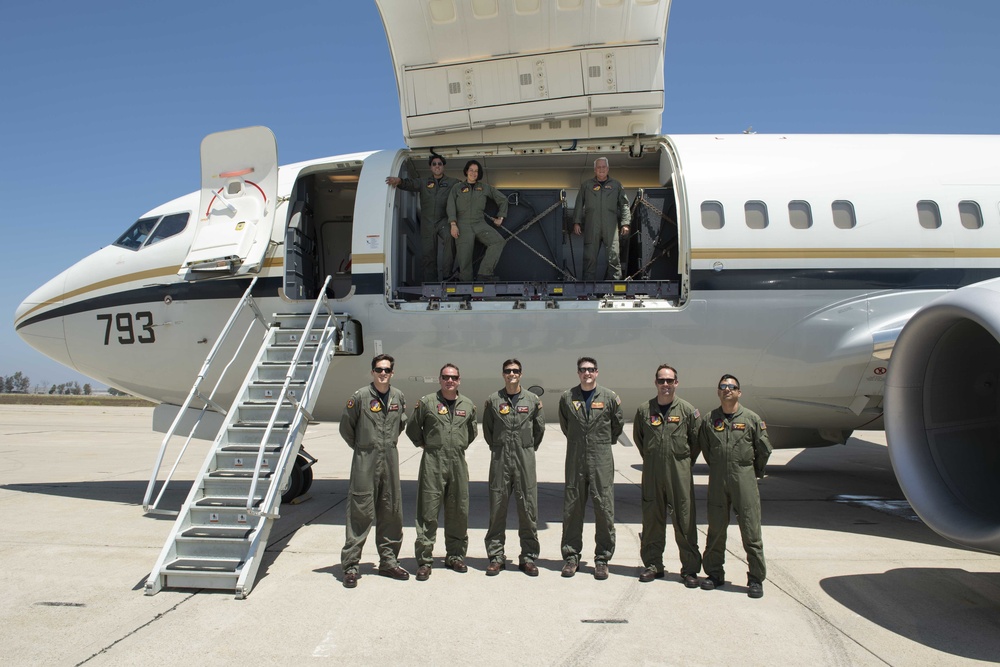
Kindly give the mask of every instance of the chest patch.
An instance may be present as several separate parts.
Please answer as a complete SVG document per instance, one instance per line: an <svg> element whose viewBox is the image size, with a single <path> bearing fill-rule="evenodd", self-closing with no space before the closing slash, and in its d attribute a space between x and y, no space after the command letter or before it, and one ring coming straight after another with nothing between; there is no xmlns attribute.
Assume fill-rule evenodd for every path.
<svg viewBox="0 0 1000 667"><path fill-rule="evenodd" d="M591 404L591 408L594 409L604 409L606 403L602 402L592 402Z"/></svg>
<svg viewBox="0 0 1000 667"><path fill-rule="evenodd" d="M516 409L517 413L521 413L526 414L530 411L528 406L518 406Z"/></svg>
<svg viewBox="0 0 1000 667"><path fill-rule="evenodd" d="M380 401L377 399L372 399L370 402L370 410L373 412L381 412L382 408Z"/></svg>
<svg viewBox="0 0 1000 667"><path fill-rule="evenodd" d="M400 408L399 404L390 404L388 407L388 411L398 411L401 409Z"/></svg>
<svg viewBox="0 0 1000 667"><path fill-rule="evenodd" d="M650 417L650 424L653 426L660 426L663 422L662 417L658 414L652 414Z"/></svg>
<svg viewBox="0 0 1000 667"><path fill-rule="evenodd" d="M670 423L680 423L681 419L680 416L674 415L667 417L667 422Z"/></svg>
<svg viewBox="0 0 1000 667"><path fill-rule="evenodd" d="M723 419L719 418L713 420L713 429L718 432L724 431L725 427L725 423Z"/></svg>
<svg viewBox="0 0 1000 667"><path fill-rule="evenodd" d="M437 406L437 412L439 415L443 415L448 414L448 409L446 405L442 403L438 403Z"/></svg>
<svg viewBox="0 0 1000 667"><path fill-rule="evenodd" d="M504 415L509 414L511 410L511 406L509 404L505 403L500 405L499 410L499 414Z"/></svg>
<svg viewBox="0 0 1000 667"><path fill-rule="evenodd" d="M463 410L456 410L455 414L459 417L466 417L467 415L467 411Z"/></svg>
<svg viewBox="0 0 1000 667"><path fill-rule="evenodd" d="M746 424L744 423L735 423L732 425L732 429L738 431L745 431L746 429Z"/></svg>

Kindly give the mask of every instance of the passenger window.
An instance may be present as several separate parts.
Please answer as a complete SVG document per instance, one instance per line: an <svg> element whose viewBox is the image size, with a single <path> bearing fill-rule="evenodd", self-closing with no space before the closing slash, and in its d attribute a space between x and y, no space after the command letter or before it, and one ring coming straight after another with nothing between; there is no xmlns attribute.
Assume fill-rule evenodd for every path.
<svg viewBox="0 0 1000 667"><path fill-rule="evenodd" d="M765 203L761 201L749 201L745 203L745 217L748 228L753 229L765 229L768 225L768 221L767 208Z"/></svg>
<svg viewBox="0 0 1000 667"><path fill-rule="evenodd" d="M959 211L961 223L966 229L979 229L983 227L983 220L981 210L977 202L967 200L959 202Z"/></svg>
<svg viewBox="0 0 1000 667"><path fill-rule="evenodd" d="M852 202L845 200L837 200L832 203L832 207L833 221L836 228L843 229L853 229L856 225L856 219L855 212Z"/></svg>
<svg viewBox="0 0 1000 667"><path fill-rule="evenodd" d="M795 229L807 229L811 228L812 224L811 208L808 202L800 200L794 200L789 202L788 208L790 225Z"/></svg>
<svg viewBox="0 0 1000 667"><path fill-rule="evenodd" d="M189 213L179 213L165 216L156 227L145 244L147 247L156 243L162 240L178 234L184 230L187 224L189 217Z"/></svg>
<svg viewBox="0 0 1000 667"><path fill-rule="evenodd" d="M705 229L712 230L722 229L724 225L724 211L721 203L714 201L704 201L701 206L701 212L702 224Z"/></svg>
<svg viewBox="0 0 1000 667"><path fill-rule="evenodd" d="M941 217L938 205L934 201L926 200L922 200L917 203L918 219L920 226L926 229L937 229L941 227Z"/></svg>

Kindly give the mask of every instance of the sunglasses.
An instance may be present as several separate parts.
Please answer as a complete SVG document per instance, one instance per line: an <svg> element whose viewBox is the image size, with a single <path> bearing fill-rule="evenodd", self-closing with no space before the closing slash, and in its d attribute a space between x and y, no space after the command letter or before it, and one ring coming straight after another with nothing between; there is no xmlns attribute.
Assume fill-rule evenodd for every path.
<svg viewBox="0 0 1000 667"><path fill-rule="evenodd" d="M503 369L503 374L508 374L519 375L523 372L519 369L511 368L507 369Z"/></svg>
<svg viewBox="0 0 1000 667"><path fill-rule="evenodd" d="M593 373L597 372L597 368L595 367L578 367L578 373Z"/></svg>
<svg viewBox="0 0 1000 667"><path fill-rule="evenodd" d="M677 379L667 378L657 378L656 383L660 385L673 385L677 383Z"/></svg>
<svg viewBox="0 0 1000 667"><path fill-rule="evenodd" d="M441 380L448 381L456 381L460 380L458 375L453 375L443 374L440 376Z"/></svg>
<svg viewBox="0 0 1000 667"><path fill-rule="evenodd" d="M721 390L739 390L739 386L735 384L731 383L720 383L718 388Z"/></svg>
<svg viewBox="0 0 1000 667"><path fill-rule="evenodd" d="M393 372L393 368L377 367L372 370L373 373L380 374L390 374Z"/></svg>

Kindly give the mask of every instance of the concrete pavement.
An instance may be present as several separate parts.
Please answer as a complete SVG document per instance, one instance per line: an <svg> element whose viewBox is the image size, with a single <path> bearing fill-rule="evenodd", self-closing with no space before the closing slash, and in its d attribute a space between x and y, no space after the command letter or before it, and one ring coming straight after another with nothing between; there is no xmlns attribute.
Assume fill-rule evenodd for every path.
<svg viewBox="0 0 1000 667"><path fill-rule="evenodd" d="M42 665L400 664L417 662L442 665L488 661L506 664L777 665L962 665L1000 661L1000 558L950 545L912 517L895 482L881 434L862 434L844 447L776 451L761 486L768 576L763 600L746 598L744 557L736 525L730 527L726 588L711 592L687 589L677 580L678 558L668 529L667 578L639 584L640 460L635 447L615 447L617 549L607 582L594 581L589 557L574 579L559 577L564 438L552 424L539 452L541 575L530 579L511 565L497 577L486 577L485 532L488 518L487 449L481 438L469 448L471 499L469 573L456 574L437 564L429 582L397 582L374 575L377 555L370 535L357 589L342 588L340 565L350 453L332 422L310 426L304 446L320 459L307 501L283 508L253 592L242 602L219 592L165 591L148 598L141 589L169 531L170 519L143 516L140 503L161 435L150 432L151 410L139 408L0 406L0 653L8 665ZM402 565L413 574L415 484L420 452L404 439L400 444L405 520ZM704 543L706 466L696 466L699 528ZM190 480L208 444L196 442L181 476ZM507 555L517 561L516 511L509 515ZM593 551L592 515L588 514L583 553ZM444 556L440 530L435 555ZM178 503L186 488L171 495Z"/></svg>

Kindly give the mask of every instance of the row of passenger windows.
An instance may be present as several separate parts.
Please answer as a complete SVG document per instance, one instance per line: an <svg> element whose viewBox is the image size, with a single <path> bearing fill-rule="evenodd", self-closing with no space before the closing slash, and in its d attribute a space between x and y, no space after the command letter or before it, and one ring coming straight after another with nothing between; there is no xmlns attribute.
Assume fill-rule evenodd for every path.
<svg viewBox="0 0 1000 667"><path fill-rule="evenodd" d="M811 205L807 201L795 200L788 203L788 218L790 226L795 229L810 229L814 223ZM747 227L751 229L763 229L769 226L768 206L762 201L749 201L744 204L744 216ZM703 228L711 230L723 229L725 223L725 213L722 203L715 201L706 201L701 204L701 217ZM835 227L842 229L851 229L856 226L857 220L853 204L846 200L838 200L831 203L832 216ZM917 203L917 219L921 227L928 229L936 229L941 227L942 221L940 210L936 201L924 200ZM974 201L961 201L958 206L961 225L968 229L979 229L983 227L983 216L979 204Z"/></svg>

